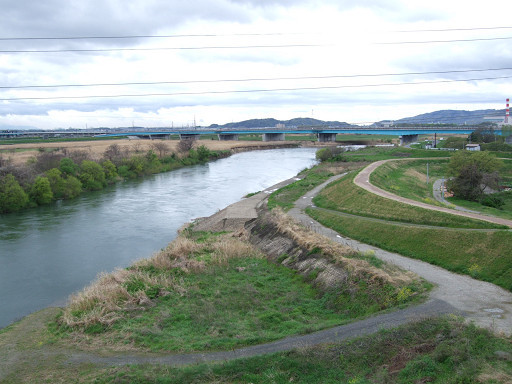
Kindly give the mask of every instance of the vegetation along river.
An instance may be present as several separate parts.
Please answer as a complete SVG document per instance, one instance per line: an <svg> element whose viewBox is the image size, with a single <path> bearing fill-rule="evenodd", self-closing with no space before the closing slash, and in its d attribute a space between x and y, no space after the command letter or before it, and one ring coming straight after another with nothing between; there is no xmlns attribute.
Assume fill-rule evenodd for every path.
<svg viewBox="0 0 512 384"><path fill-rule="evenodd" d="M70 294L81 289L96 277L99 272L113 270L117 267L126 267L137 259L150 256L154 252L164 247L175 238L177 229L194 218L210 215L250 193L259 191L295 175L301 170L314 164L315 148L302 148L245 152L207 164L184 168L172 172L155 175L142 180L125 182L100 192L86 194L75 200L59 202L55 205L0 216L0 328L34 311L53 305L63 305Z"/></svg>

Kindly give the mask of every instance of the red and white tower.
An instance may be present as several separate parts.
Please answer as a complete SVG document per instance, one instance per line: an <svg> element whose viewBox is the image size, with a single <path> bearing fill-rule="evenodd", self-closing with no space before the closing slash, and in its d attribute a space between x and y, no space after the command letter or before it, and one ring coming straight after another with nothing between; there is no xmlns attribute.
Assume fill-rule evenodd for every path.
<svg viewBox="0 0 512 384"><path fill-rule="evenodd" d="M507 124L509 123L509 98L507 98L506 101L506 110L505 119L504 123Z"/></svg>

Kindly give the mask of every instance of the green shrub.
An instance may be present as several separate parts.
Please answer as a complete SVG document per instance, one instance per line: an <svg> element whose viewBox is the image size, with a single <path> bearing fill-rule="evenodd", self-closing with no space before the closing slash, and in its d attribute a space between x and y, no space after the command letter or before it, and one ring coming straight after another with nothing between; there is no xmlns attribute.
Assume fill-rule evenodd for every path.
<svg viewBox="0 0 512 384"><path fill-rule="evenodd" d="M328 148L321 148L323 149L319 149L316 153L316 159L322 162L327 161L332 158L332 153L330 149Z"/></svg>
<svg viewBox="0 0 512 384"><path fill-rule="evenodd" d="M486 195L481 199L480 203L483 205L499 209L502 209L505 203L505 202L501 197L490 195Z"/></svg>
<svg viewBox="0 0 512 384"><path fill-rule="evenodd" d="M61 159L59 168L61 172L67 175L77 176L80 169L80 166L73 161L72 159L68 158L64 158L62 159Z"/></svg>
<svg viewBox="0 0 512 384"><path fill-rule="evenodd" d="M115 181L118 175L117 172L116 166L109 160L105 160L101 162L101 165L104 171L106 181L111 182Z"/></svg>
<svg viewBox="0 0 512 384"><path fill-rule="evenodd" d="M84 160L81 165L81 169L79 178L82 183L83 187L88 190L100 190L106 186L106 182L105 173L102 167L98 163L88 160Z"/></svg>
<svg viewBox="0 0 512 384"><path fill-rule="evenodd" d="M29 200L28 196L12 174L8 174L1 177L0 180L0 213L14 212L19 210L27 206Z"/></svg>
<svg viewBox="0 0 512 384"><path fill-rule="evenodd" d="M29 195L31 200L38 205L42 205L49 204L53 199L53 193L51 187L50 182L47 177L38 176L32 186L30 190Z"/></svg>

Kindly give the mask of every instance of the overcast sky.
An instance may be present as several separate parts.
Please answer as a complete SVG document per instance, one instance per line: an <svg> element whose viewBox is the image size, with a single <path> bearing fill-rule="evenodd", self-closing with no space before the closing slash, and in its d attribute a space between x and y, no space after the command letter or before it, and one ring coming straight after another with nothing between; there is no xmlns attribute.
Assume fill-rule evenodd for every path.
<svg viewBox="0 0 512 384"><path fill-rule="evenodd" d="M123 0L64 0L26 1L0 0L0 127L29 126L44 128L143 126L147 127L218 124L255 118L286 119L304 117L364 124L386 119L397 119L442 109L472 110L505 108L505 98L512 97L512 2L488 0L484 2L433 0L426 1L408 0L313 1L305 0Z"/></svg>

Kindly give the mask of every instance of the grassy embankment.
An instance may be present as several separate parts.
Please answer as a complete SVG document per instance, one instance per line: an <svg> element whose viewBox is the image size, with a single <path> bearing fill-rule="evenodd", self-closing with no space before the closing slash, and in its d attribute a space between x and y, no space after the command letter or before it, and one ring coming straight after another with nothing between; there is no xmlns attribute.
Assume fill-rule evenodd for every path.
<svg viewBox="0 0 512 384"><path fill-rule="evenodd" d="M315 209L308 209L308 214L325 225L344 235L387 250L399 253L405 256L420 259L458 273L468 274L476 278L494 283L512 291L512 258L509 251L512 246L512 233L508 231L472 231L467 229L476 228L496 228L492 224L465 219L454 216L433 214L428 211L405 205L371 194L356 186L352 181L353 175L348 176L330 185L313 200L318 207L330 209L335 211L352 213L357 215L396 221L397 224L371 221L363 217L348 217L332 212ZM434 225L440 228L415 227L402 225L398 222L403 222ZM396 235L398 229L401 236Z"/></svg>
<svg viewBox="0 0 512 384"><path fill-rule="evenodd" d="M325 305L329 298L306 283L313 277L303 279L244 247L220 245L225 235L199 233L195 239L181 239L185 243L172 245L155 256L109 278L105 277L76 298L60 318L61 325L67 315L79 322L73 326L60 325L57 331L55 322L51 332L35 327L31 316L0 332L0 353L1 362L11 356L19 356L10 360L11 375L3 377L5 382L97 382L139 383L148 382L177 383L233 383L314 383L427 382L444 383L473 382L506 382L512 379L511 340L497 337L483 330L464 325L456 319L433 319L351 341L217 364L204 364L181 368L146 363L126 366L106 367L96 363L70 364L67 360L76 350L75 341L80 341L80 347L111 354L108 350L167 349L164 339L172 337L168 330L176 320L180 328L190 320L198 323L186 327L199 338L206 334L216 340L224 338L239 319L232 319L231 304L234 300L235 313L242 297L251 302L249 317L255 317L259 327L279 328L280 320L293 325L293 315L299 312L299 322L306 322L306 331L312 330L308 320L316 316L318 306L310 305L309 293ZM226 310L224 302L229 302L228 326L214 322L221 313L212 314L211 302ZM193 304L174 313L172 309L180 295L183 301L193 300ZM102 297L105 288L114 299L112 307L106 311L98 309L107 304ZM278 313L271 303L276 291L290 292L289 283L292 294L279 295ZM208 349L213 347L208 340L202 339L197 344ZM277 321L264 322L266 310L270 318L278 316ZM193 342L190 338L177 339L179 344ZM327 304L328 317L337 309ZM203 328L205 319L213 322L210 328ZM252 330L241 344L247 342L256 331ZM122 328L133 322L134 335L129 328ZM171 255L181 249L181 258ZM364 259L372 259L367 255L358 255ZM202 274L211 275L203 281ZM238 327L234 332L244 333ZM240 290L251 295L239 294ZM307 299L302 300L304 290ZM162 286L167 281L171 286Z"/></svg>
<svg viewBox="0 0 512 384"><path fill-rule="evenodd" d="M177 383L301 383L309 384L348 383L354 384L373 383L437 383L441 384L460 383L508 383L512 378L512 363L498 357L512 355L512 345L509 340L499 338L484 330L471 326L466 326L456 319L431 319L397 329L339 344L333 344L264 356L211 365L198 365L181 369L175 369L163 366L136 366L105 369L93 374L98 383L140 383L144 382Z"/></svg>
<svg viewBox="0 0 512 384"><path fill-rule="evenodd" d="M442 205L434 200L432 195L433 187L433 182L437 179L446 177L447 173L447 160L410 160L412 161L389 162L379 167L371 174L370 179L372 183L380 188L401 196L426 203L437 205ZM512 191L494 194L504 200L505 205L500 209L485 206L479 202L473 202L456 198L446 198L450 203L490 215L508 219L512 219ZM504 166L499 172L503 183L507 185L512 184L512 161L504 160ZM429 182L427 185L427 161L429 166Z"/></svg>
<svg viewBox="0 0 512 384"><path fill-rule="evenodd" d="M129 345L136 349L160 351L177 351L182 352L227 349L274 340L288 335L305 333L343 323L388 308L414 300L426 288L407 274L399 274L398 278L380 263L372 263L370 255L358 255L346 247L334 246L324 240L313 240L304 234L296 235L298 239L309 239L304 246L314 253L325 252L348 272L347 286L343 289L323 290L312 283L321 271L310 271L304 278L286 267L273 263L254 250L249 244L228 235L207 234L196 234L195 240L183 236L152 258L140 261L130 268L104 276L73 298L55 327L55 332L65 339L74 338L87 340L95 345L99 343ZM281 223L293 233L301 232L281 219Z"/></svg>

